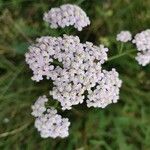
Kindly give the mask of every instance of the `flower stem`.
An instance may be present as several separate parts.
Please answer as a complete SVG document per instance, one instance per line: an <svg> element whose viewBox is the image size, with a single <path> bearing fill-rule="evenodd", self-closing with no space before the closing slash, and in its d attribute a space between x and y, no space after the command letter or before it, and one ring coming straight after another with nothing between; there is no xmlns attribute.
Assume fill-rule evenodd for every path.
<svg viewBox="0 0 150 150"><path fill-rule="evenodd" d="M127 51L123 53L119 54L115 56L110 57L107 61L108 63L108 61L112 61L113 60L121 57L136 51L135 49L133 50Z"/></svg>
<svg viewBox="0 0 150 150"><path fill-rule="evenodd" d="M121 43L120 50L119 49L119 54L121 54L123 50L124 44L125 43Z"/></svg>

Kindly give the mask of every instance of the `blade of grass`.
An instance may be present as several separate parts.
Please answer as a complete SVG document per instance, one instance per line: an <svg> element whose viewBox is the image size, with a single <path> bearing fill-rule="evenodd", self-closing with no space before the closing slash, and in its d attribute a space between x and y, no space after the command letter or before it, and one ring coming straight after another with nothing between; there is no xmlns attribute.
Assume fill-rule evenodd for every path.
<svg viewBox="0 0 150 150"><path fill-rule="evenodd" d="M21 64L19 68L17 70L15 74L12 78L7 85L5 89L2 93L0 99L1 99L8 90L18 76L20 74L24 67L24 63L23 65Z"/></svg>
<svg viewBox="0 0 150 150"><path fill-rule="evenodd" d="M32 122L29 122L24 125L18 128L8 132L2 133L0 134L0 138L7 137L7 136L16 134L22 131L28 127L31 123Z"/></svg>

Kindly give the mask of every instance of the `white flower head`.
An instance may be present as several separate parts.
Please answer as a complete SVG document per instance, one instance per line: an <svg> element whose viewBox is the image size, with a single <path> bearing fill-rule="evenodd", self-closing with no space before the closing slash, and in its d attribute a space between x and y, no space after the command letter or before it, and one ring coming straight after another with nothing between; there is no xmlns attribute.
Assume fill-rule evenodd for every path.
<svg viewBox="0 0 150 150"><path fill-rule="evenodd" d="M33 116L35 116L35 126L40 133L41 137L44 138L49 138L47 137L55 138L59 137L64 138L68 136L69 134L69 129L70 123L68 119L69 118L63 118L59 115L57 114L57 110L52 107L50 109L46 109L45 104L48 100L45 95L44 96L40 96L32 107L33 112L32 113Z"/></svg>
<svg viewBox="0 0 150 150"><path fill-rule="evenodd" d="M137 53L137 55L135 59L137 60L140 65L145 66L150 63L150 51L144 51L146 52L141 52Z"/></svg>
<svg viewBox="0 0 150 150"><path fill-rule="evenodd" d="M137 54L136 59L140 65L145 66L150 63L150 29L148 29L146 30L141 32L135 35L134 40L132 42L136 44L137 49L139 52Z"/></svg>
<svg viewBox="0 0 150 150"><path fill-rule="evenodd" d="M79 6L70 4L64 4L57 8L52 8L49 12L45 13L43 18L44 20L45 21L49 23L51 28L56 28L60 27L63 28L67 26L73 26L79 30L80 32L82 29L82 28L90 24L90 21L86 14Z"/></svg>
<svg viewBox="0 0 150 150"><path fill-rule="evenodd" d="M112 103L116 103L118 101L119 97L119 90L121 86L122 81L118 78L118 74L115 69L112 69L112 71L108 71L104 70L102 72L102 77L97 83L96 88L92 91L93 90L89 90L89 93L87 101L87 106L90 107L97 107L104 108L108 105Z"/></svg>
<svg viewBox="0 0 150 150"><path fill-rule="evenodd" d="M73 105L76 105L83 102L85 98L84 91L89 91L99 83L103 77L102 64L107 60L107 56L108 48L106 48L102 45L98 46L93 45L91 42L81 43L79 38L76 36L72 36L64 35L63 37L59 37L55 38L51 37L43 37L37 40L37 44L32 47L26 55L26 60L30 67L33 71L34 76L41 77L38 81L43 79L43 76L46 76L47 79L51 78L53 81L54 88L50 91L50 95L52 95L55 100L59 101L61 105L63 110L67 109L71 109ZM62 65L62 67L54 66L52 64L54 59L57 59ZM37 47L41 48L39 53L37 53ZM45 73L45 65L47 69L48 67L47 73ZM39 60L39 56L42 61L42 66ZM51 69L49 69L52 65L54 67Z"/></svg>
<svg viewBox="0 0 150 150"><path fill-rule="evenodd" d="M47 80L48 79L51 77L50 74L54 68L55 67L51 64L53 61L53 59L52 59L55 53L55 49L57 48L57 44L58 44L57 38L51 37L45 36L47 37L42 37L39 39L37 39L37 43L29 47L29 53L28 51L25 55L27 64L28 64L30 69L33 71L33 75L32 80L34 80L38 82L41 80L43 80L43 76L46 76Z"/></svg>
<svg viewBox="0 0 150 150"><path fill-rule="evenodd" d="M132 40L132 36L130 32L128 31L121 31L118 35L117 33L117 37L116 40L119 41L126 43L127 42Z"/></svg>
<svg viewBox="0 0 150 150"><path fill-rule="evenodd" d="M141 32L135 35L135 36L132 42L135 43L138 51L145 51L150 50L150 29L148 29L146 30Z"/></svg>

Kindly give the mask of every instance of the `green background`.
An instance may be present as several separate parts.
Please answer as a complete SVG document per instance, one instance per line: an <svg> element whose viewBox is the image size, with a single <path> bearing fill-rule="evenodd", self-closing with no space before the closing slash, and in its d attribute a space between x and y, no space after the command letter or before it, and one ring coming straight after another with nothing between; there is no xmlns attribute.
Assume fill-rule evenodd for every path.
<svg viewBox="0 0 150 150"><path fill-rule="evenodd" d="M138 65L134 58L137 53L125 53L136 47L130 43L124 44L123 51L124 55L106 63L102 66L109 71L113 67L115 67L119 73L123 83L120 94L120 99L118 103L110 105L104 109L96 108L87 109L86 104L76 106L70 111L60 112L61 116L69 117L71 122L70 133L69 137L65 139L42 139L37 131L34 127L34 118L30 115L31 111L31 106L38 96L48 93L52 86L51 82L46 80L39 83L36 83L31 80L32 73L26 64L24 54L27 50L28 46L35 41L36 37L47 35L54 36L62 36L62 34L69 34L78 35L82 42L90 41L97 45L103 44L109 48L109 57L118 56L118 52L120 48L120 42L115 42L116 34L122 30L127 30L131 31L133 35L150 27L150 0L76 0L78 1L70 0L0 0L0 149L9 150L11 149L16 150L87 150L150 150L150 66L142 67ZM90 18L91 22L91 25L87 27L80 33L71 27L63 29L50 29L46 23L42 19L43 13L53 7L55 7L67 3L72 3L81 6Z"/></svg>

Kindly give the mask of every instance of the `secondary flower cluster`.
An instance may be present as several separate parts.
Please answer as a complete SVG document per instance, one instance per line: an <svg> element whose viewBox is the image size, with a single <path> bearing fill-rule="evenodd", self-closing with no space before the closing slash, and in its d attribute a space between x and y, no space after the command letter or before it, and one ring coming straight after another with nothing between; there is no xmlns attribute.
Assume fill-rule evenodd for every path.
<svg viewBox="0 0 150 150"><path fill-rule="evenodd" d="M94 107L98 107L105 108L108 104L115 103L118 101L119 97L119 89L121 86L122 81L120 79L119 81L118 75L119 75L114 68L113 70L112 68L112 71L109 71L103 70L101 79L98 81L96 86L93 92L92 89L89 93L87 102L87 106L89 107L93 106Z"/></svg>
<svg viewBox="0 0 150 150"><path fill-rule="evenodd" d="M73 26L80 31L82 30L82 28L90 24L90 21L85 12L79 7L75 5L67 4L65 4L57 8L52 8L49 12L44 14L44 19L43 17L44 21L45 21L49 23L51 28L57 28L59 27L64 28L66 26Z"/></svg>
<svg viewBox="0 0 150 150"><path fill-rule="evenodd" d="M68 119L69 118L63 118L59 115L57 114L57 110L52 107L50 109L46 109L45 104L48 100L45 95L44 96L40 96L32 107L32 114L35 118L36 116L35 125L35 126L40 133L41 137L44 138L52 137L53 138L59 137L63 138L68 136L69 135L68 131L69 129L70 123Z"/></svg>
<svg viewBox="0 0 150 150"><path fill-rule="evenodd" d="M140 33L136 34L134 38L133 43L135 43L138 51L136 59L140 65L144 66L150 63L150 29L146 29L148 30L143 31Z"/></svg>
<svg viewBox="0 0 150 150"><path fill-rule="evenodd" d="M117 33L117 37L116 40L119 41L126 43L127 42L132 40L132 36L130 32L128 31L121 31L118 35Z"/></svg>

